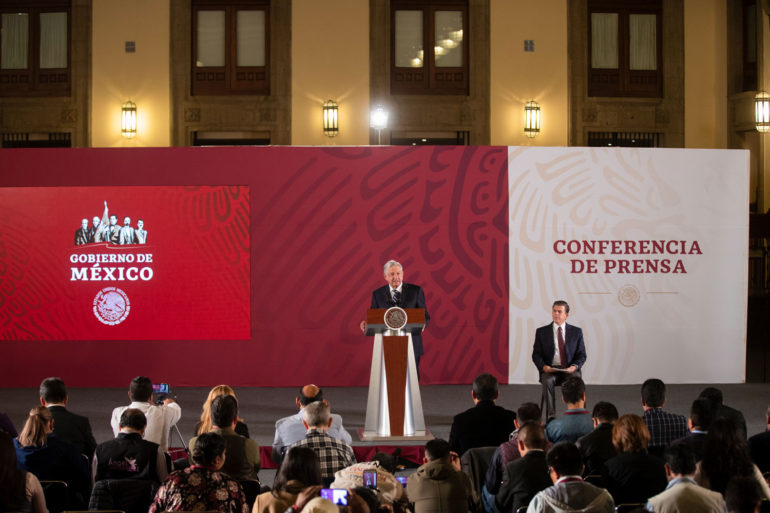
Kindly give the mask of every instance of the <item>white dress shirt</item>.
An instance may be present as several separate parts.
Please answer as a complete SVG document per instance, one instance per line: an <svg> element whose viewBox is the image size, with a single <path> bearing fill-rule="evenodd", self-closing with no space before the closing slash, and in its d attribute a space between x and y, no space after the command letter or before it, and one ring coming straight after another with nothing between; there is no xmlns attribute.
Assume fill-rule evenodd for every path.
<svg viewBox="0 0 770 513"><path fill-rule="evenodd" d="M129 408L135 408L141 410L145 415L147 419L147 424L143 439L159 444L164 453L168 451L168 444L169 430L181 419L181 407L175 402L165 405L159 406L151 404L148 402L138 402L134 401L129 405L116 408L112 412L111 425L116 438L120 430L119 423L122 413Z"/></svg>

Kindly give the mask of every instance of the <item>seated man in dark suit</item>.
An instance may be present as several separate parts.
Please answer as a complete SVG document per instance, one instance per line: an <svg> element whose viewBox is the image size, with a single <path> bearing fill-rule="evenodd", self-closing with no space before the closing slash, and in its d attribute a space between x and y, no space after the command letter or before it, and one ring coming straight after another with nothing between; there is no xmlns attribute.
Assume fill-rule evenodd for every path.
<svg viewBox="0 0 770 513"><path fill-rule="evenodd" d="M751 457L754 462L763 473L770 471L770 407L768 407L765 414L766 426L766 431L752 436L748 441Z"/></svg>
<svg viewBox="0 0 770 513"><path fill-rule="evenodd" d="M122 413L120 419L120 432L116 438L98 445L95 452L92 465L93 482L108 479L129 479L150 480L158 482L162 481L168 474L165 454L156 443L144 440L143 436L147 423L146 417L141 410L129 408Z"/></svg>
<svg viewBox="0 0 770 513"><path fill-rule="evenodd" d="M709 401L700 397L694 401L691 407L688 425L689 433L683 437L673 442L672 445L679 444L684 444L690 446L694 454L697 462L703 458L703 445L707 436L708 430L712 421L712 410Z"/></svg>
<svg viewBox="0 0 770 513"><path fill-rule="evenodd" d="M259 445L253 440L238 434L233 430L237 422L238 410L237 401L233 396L225 395L214 398L211 404L211 412L212 428L211 432L216 433L223 437L225 441L226 455L225 462L220 470L234 479L258 481L258 472L260 468L260 452ZM189 446L194 447L198 437L190 440ZM192 464L192 454L190 460Z"/></svg>
<svg viewBox="0 0 770 513"><path fill-rule="evenodd" d="M601 401L593 407L592 417L594 428L592 432L578 439L576 443L581 452L585 465L585 475L597 475L601 473L603 464L617 454L616 450L612 442L612 427L619 416L617 408L611 403Z"/></svg>
<svg viewBox="0 0 770 513"><path fill-rule="evenodd" d="M526 506L537 493L552 485L548 472L545 449L546 443L545 432L539 422L528 422L519 429L517 443L522 457L510 463L505 467L503 483L495 498L498 513L516 512L519 507Z"/></svg>
<svg viewBox="0 0 770 513"><path fill-rule="evenodd" d="M93 456L96 444L88 418L71 412L66 409L68 398L65 384L59 377L48 377L41 383L39 392L41 405L48 408L54 420L54 429L53 433L61 439L71 443L83 454L87 456L89 460Z"/></svg>
<svg viewBox="0 0 770 513"><path fill-rule="evenodd" d="M450 431L449 443L451 451L460 456L469 449L479 447L498 446L508 440L509 434L515 429L514 422L516 415L513 411L508 410L496 405L495 402L499 395L497 378L487 373L477 376L473 383L472 396L475 406L455 416Z"/></svg>
<svg viewBox="0 0 770 513"><path fill-rule="evenodd" d="M712 419L723 417L733 421L734 424L738 427L744 438L747 438L747 428L744 416L739 410L732 408L724 404L722 391L714 387L706 387L700 394L699 398L707 399L710 403L713 411Z"/></svg>

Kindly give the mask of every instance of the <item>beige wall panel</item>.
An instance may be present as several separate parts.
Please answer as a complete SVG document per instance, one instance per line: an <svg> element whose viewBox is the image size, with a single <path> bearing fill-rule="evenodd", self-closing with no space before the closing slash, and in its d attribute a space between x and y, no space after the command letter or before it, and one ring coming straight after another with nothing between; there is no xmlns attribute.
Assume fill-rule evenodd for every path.
<svg viewBox="0 0 770 513"><path fill-rule="evenodd" d="M567 32L567 9L566 0L520 1L490 0L491 66L491 145L504 145L566 146L568 141ZM523 132L524 106L532 98L541 105L542 127L540 135L529 139ZM524 43L526 39L534 40L535 52L524 52Z"/></svg>
<svg viewBox="0 0 770 513"><path fill-rule="evenodd" d="M169 5L168 0L133 0L126 2L111 0L93 0L93 28L92 133L92 147L138 147L145 146L164 147L170 145L170 124ZM122 138L120 130L121 106L127 99L137 103L137 135L132 139ZM125 41L136 41L136 53L125 53Z"/></svg>
<svg viewBox="0 0 770 513"><path fill-rule="evenodd" d="M685 125L685 148L727 148L727 100L726 5L725 0L684 0L685 87Z"/></svg>
<svg viewBox="0 0 770 513"><path fill-rule="evenodd" d="M292 4L292 123L291 145L366 145L369 141L369 17L368 2L343 0L294 0ZM325 137L322 128L322 104L330 98L339 104L339 135L333 138Z"/></svg>

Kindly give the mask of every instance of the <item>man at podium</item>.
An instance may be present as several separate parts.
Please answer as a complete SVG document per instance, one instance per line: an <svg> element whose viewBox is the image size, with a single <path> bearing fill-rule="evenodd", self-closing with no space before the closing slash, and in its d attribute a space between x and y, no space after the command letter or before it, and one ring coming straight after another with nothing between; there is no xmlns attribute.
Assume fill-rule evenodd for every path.
<svg viewBox="0 0 770 513"><path fill-rule="evenodd" d="M395 260L389 260L384 266L384 277L388 284L375 290L372 295L371 308L390 308L396 306L406 309L413 308L420 308L425 310L425 327L430 319L427 309L424 294L420 286L403 282L403 266ZM421 334L423 329L415 328L411 331L416 365L419 369L420 358L424 354ZM362 332L366 330L366 321L361 323Z"/></svg>

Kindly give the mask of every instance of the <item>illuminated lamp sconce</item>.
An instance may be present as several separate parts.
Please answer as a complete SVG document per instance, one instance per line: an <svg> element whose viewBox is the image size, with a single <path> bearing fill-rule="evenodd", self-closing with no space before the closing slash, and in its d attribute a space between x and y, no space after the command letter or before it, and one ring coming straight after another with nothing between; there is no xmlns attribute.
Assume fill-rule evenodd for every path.
<svg viewBox="0 0 770 513"><path fill-rule="evenodd" d="M329 137L335 137L339 133L338 120L338 106L336 102L332 100L328 100L323 105L323 130L325 135Z"/></svg>
<svg viewBox="0 0 770 513"><path fill-rule="evenodd" d="M382 105L378 105L375 109L371 111L370 116L370 127L377 131L378 138L378 144L380 144L381 131L388 126L389 113Z"/></svg>
<svg viewBox="0 0 770 513"><path fill-rule="evenodd" d="M757 131L762 132L766 132L770 131L770 94L764 91L761 91L755 95L755 122Z"/></svg>
<svg viewBox="0 0 770 513"><path fill-rule="evenodd" d="M136 134L136 118L137 108L135 103L127 100L122 107L122 115L121 128L122 136L128 138L133 138Z"/></svg>
<svg viewBox="0 0 770 513"><path fill-rule="evenodd" d="M541 106L535 101L533 100L526 103L524 110L524 131L527 137L533 138L539 134L541 129Z"/></svg>

